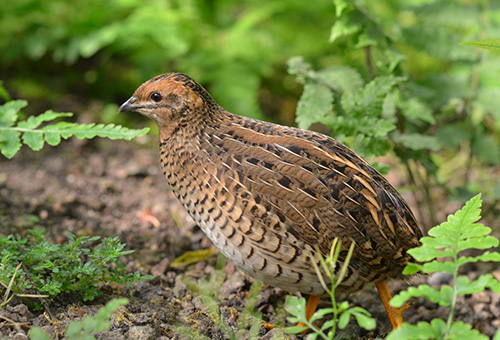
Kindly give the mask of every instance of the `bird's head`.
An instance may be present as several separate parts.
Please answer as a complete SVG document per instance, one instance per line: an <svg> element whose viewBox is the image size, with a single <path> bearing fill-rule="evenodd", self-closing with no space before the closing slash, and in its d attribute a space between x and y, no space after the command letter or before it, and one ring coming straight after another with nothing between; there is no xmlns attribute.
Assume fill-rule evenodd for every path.
<svg viewBox="0 0 500 340"><path fill-rule="evenodd" d="M203 117L219 111L220 107L203 87L187 75L179 73L169 73L157 76L143 83L126 102L121 105L118 112L131 111L135 111L153 119L161 127L171 126L172 124L179 123L185 125L193 123L198 120L203 119Z"/></svg>

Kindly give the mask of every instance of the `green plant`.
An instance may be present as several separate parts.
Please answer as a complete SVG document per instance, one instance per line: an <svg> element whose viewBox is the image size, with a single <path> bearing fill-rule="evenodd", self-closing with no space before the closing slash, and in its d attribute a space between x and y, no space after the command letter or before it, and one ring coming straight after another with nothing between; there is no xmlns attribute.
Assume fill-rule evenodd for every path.
<svg viewBox="0 0 500 340"><path fill-rule="evenodd" d="M472 46L473 46L489 50L493 52L498 53L500 52L500 39L481 39L481 40L462 42L461 45Z"/></svg>
<svg viewBox="0 0 500 340"><path fill-rule="evenodd" d="M74 321L70 322L65 332L65 337L69 340L94 340L97 338L92 334L99 332L109 330L110 326L109 321L113 314L119 307L128 304L128 299L122 298L120 299L113 299L106 304L106 305L99 309L95 317L86 317L81 321ZM32 328L29 333L30 339L33 340L52 340L52 338L45 333L41 328Z"/></svg>
<svg viewBox="0 0 500 340"><path fill-rule="evenodd" d="M330 48L320 42L328 40L328 28L333 7L330 1L317 1L313 7L301 0L280 0L269 2L250 0L201 1L197 0L168 0L131 1L111 0L105 3L94 0L76 0L69 5L65 0L52 0L48 7L43 0L22 0L8 5L0 2L0 45L5 50L0 65L0 73L16 79L15 88L46 100L60 97L65 87L67 92L92 92L107 101L113 101L119 96L128 96L131 88L154 75L170 71L180 71L188 73L208 86L211 92L223 106L232 111L257 116L260 111L258 96L263 77L270 77L274 64L283 64L287 57L302 52L307 57L323 53Z"/></svg>
<svg viewBox="0 0 500 340"><path fill-rule="evenodd" d="M52 298L61 293L75 292L81 295L85 301L92 300L102 293L98 290L100 284L110 282L121 284L127 284L145 279L151 279L153 276L143 276L138 272L133 274L127 273L123 262L119 261L118 257L132 253L132 250L122 250L126 245L121 243L117 237L103 239L91 249L84 245L99 240L99 236L90 237L86 236L79 237L67 232L68 242L61 244L54 244L48 241L44 229L30 230L30 237L23 237L11 235L6 236L0 235L0 282L7 288L12 279L11 290L18 293L33 289ZM24 264L29 273L16 269L20 263Z"/></svg>
<svg viewBox="0 0 500 340"><path fill-rule="evenodd" d="M296 120L298 127L309 128L315 123L320 123L328 128L333 136L351 147L361 155L369 158L386 154L392 150L404 168L406 180L411 189L423 225L436 225L440 208L447 199L464 201L480 191L485 195L485 204L495 206L500 200L500 185L489 172L489 166L500 165L500 113L500 84L497 78L499 67L498 58L473 48L461 46L459 42L498 34L499 24L494 18L500 10L489 1L409 1L398 0L386 2L334 0L336 17L331 30L330 39L334 52L331 63L315 63L305 58L293 58L289 60L289 73L305 86L297 108ZM498 50L498 39L484 39L463 44ZM389 167L375 164L384 173Z"/></svg>
<svg viewBox="0 0 500 340"><path fill-rule="evenodd" d="M112 139L125 139L129 140L138 136L146 134L149 130L147 127L141 130L134 130L111 124L107 125L101 124L81 124L62 121L40 127L41 123L51 122L59 118L66 117L71 117L73 113L59 113L49 110L37 116L32 116L25 120L19 120L21 109L27 106L27 101L23 100L11 100L0 106L0 151L6 158L12 158L20 149L23 143L27 145L32 149L36 151L40 150L43 146L45 142L53 146L57 145L61 142L61 138L66 139L73 136L81 139L86 138L94 138L95 136L106 137Z"/></svg>
<svg viewBox="0 0 500 340"><path fill-rule="evenodd" d="M429 230L429 237L422 237L422 246L408 251L414 258L423 264L412 263L408 264L403 273L409 275L419 272L429 274L437 272L445 272L453 275L453 284L443 286L440 290L425 284L410 288L393 297L390 304L395 307L400 307L412 297L422 296L442 306L450 306L449 314L446 322L440 319L433 319L430 323L420 322L416 325L404 324L389 335L388 340L405 339L436 339L440 340L457 339L488 339L488 337L471 328L470 324L465 324L461 321L453 321L458 296L476 293L489 289L500 294L500 282L491 274L485 274L470 282L466 276L459 275L460 267L468 263L480 261L489 261L500 262L500 253L493 251L487 251L477 256L467 256L462 253L472 249L483 250L499 246L499 239L489 235L492 229L476 222L481 218L481 196L477 195L468 201L462 209L449 216L447 221ZM500 338L500 330L496 334L496 339Z"/></svg>
<svg viewBox="0 0 500 340"><path fill-rule="evenodd" d="M262 289L262 282L258 281L254 281L251 286L243 309L240 314L238 321L237 329L235 331L224 318L221 313L221 299L220 294L225 275L222 269L226 263L226 259L220 254L216 268L208 280L202 279L195 281L187 277L183 278L183 280L191 291L196 295L200 297L201 301L206 309L207 314L213 321L220 330L226 339L236 340L244 338L251 339L258 339L260 328L262 321L261 313L255 310L258 295ZM187 337L208 340L209 338L186 326L174 326L175 332Z"/></svg>
<svg viewBox="0 0 500 340"><path fill-rule="evenodd" d="M358 324L365 329L374 329L376 324L368 311L360 307L350 307L348 301L336 302L335 291L345 277L355 244L351 243L348 253L337 275L335 273L339 264L338 260L341 249L341 243L336 237L332 244L330 254L325 258L317 251L317 255L321 265L321 268L317 266L316 259L312 257L312 261L319 279L323 287L331 299L332 308L323 308L316 311L308 321L306 315L306 303L305 298L299 298L295 296L287 296L285 307L288 312L293 316L289 318L292 323L303 323L306 327L293 327L284 329L287 333L296 334L309 328L313 332L308 337L312 340L318 337L328 340L332 340L337 332L337 328L344 329L349 323L351 316L355 318ZM320 320L328 314L332 314L332 319L326 322L318 329L313 322ZM327 284L324 280L324 272L331 281Z"/></svg>

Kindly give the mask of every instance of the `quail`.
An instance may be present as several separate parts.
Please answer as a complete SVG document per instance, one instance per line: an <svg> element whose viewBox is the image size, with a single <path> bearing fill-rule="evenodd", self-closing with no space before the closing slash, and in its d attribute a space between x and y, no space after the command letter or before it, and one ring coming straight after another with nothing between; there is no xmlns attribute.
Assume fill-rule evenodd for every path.
<svg viewBox="0 0 500 340"><path fill-rule="evenodd" d="M244 117L228 112L218 104L204 88L187 75L179 73L167 73L148 80L119 108L119 112L134 111L153 119L159 127L160 160L163 172L170 187L189 214L221 252L245 273L269 285L279 287L290 292L299 292L310 295L306 308L308 318L314 313L320 296L326 295L312 264L316 252L327 255L334 239L339 238L343 247L339 259L344 259L351 242L355 245L346 276L336 293L353 292L370 283L375 283L394 329L402 324L402 311L406 308L396 309L387 304L391 297L386 284L388 280L403 279L402 270L411 258L407 251L419 245L422 233L407 203L389 182L376 170L349 148L332 138L319 133L270 123Z"/></svg>

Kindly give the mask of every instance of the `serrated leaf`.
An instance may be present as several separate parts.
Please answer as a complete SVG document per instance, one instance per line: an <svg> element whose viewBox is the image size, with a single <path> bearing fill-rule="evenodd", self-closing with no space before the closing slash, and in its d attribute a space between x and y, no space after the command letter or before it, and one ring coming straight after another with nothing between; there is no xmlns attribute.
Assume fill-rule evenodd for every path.
<svg viewBox="0 0 500 340"><path fill-rule="evenodd" d="M34 131L28 131L23 134L23 140L24 144L28 145L32 150L36 151L40 150L43 146L44 142L42 134Z"/></svg>
<svg viewBox="0 0 500 340"><path fill-rule="evenodd" d="M323 118L331 112L333 104L333 93L329 88L317 83L310 82L304 86L304 90L297 106L296 121L299 128L307 129L314 123L321 122Z"/></svg>
<svg viewBox="0 0 500 340"><path fill-rule="evenodd" d="M440 235L438 236L440 237L426 237L422 238L422 241L426 248L431 248L429 251L433 248L439 248L452 247L457 245L457 239L453 233L444 233ZM451 256L452 254L450 253L446 253L448 254L443 254L443 256ZM436 231L433 231L433 233L428 235L435 236ZM442 250L446 252L448 250Z"/></svg>
<svg viewBox="0 0 500 340"><path fill-rule="evenodd" d="M349 115L361 117L370 116L378 116L382 111L382 106L385 98L394 86L404 78L389 76L381 76L376 78L362 88L354 92L345 92L341 98L341 106Z"/></svg>
<svg viewBox="0 0 500 340"><path fill-rule="evenodd" d="M453 255L453 250L449 249L437 249L431 246L423 245L423 246L416 248L411 249L407 252L410 254L418 261L429 261L439 257L444 257Z"/></svg>
<svg viewBox="0 0 500 340"><path fill-rule="evenodd" d="M12 101L0 107L3 114L0 119L3 119L3 126L0 122L0 150L5 157L11 158L18 152L22 145L20 141L21 134L24 143L34 150L40 150L46 140L51 145L56 145L60 143L61 137L66 139L72 136L79 138L92 138L96 136L105 137L112 139L125 139L129 140L146 133L150 130L147 128L140 130L134 130L111 124L107 125L101 124L81 124L66 122L60 122L39 128L41 123L64 117L70 117L73 113L60 113L49 110L37 116L32 116L25 120L18 123L17 126L11 126L17 119L18 109L26 105L26 101Z"/></svg>
<svg viewBox="0 0 500 340"><path fill-rule="evenodd" d="M413 297L418 297L423 296L435 303L437 303L443 306L450 306L452 299L453 291L452 287L448 286L443 286L440 291L433 287L424 284L417 287L409 287L407 291L403 291L393 297L390 302L390 305L394 307L399 307L403 306L406 301Z"/></svg>
<svg viewBox="0 0 500 340"><path fill-rule="evenodd" d="M466 263L479 262L477 261L490 262L500 262L500 253L496 252L486 252L482 254L474 257L461 256L458 260L458 265L462 265Z"/></svg>
<svg viewBox="0 0 500 340"><path fill-rule="evenodd" d="M386 340L395 340L406 339L410 340L431 339L442 339L445 333L446 325L444 321L436 318L431 321L431 323L424 322L420 322L416 325L412 325L405 323L400 327L397 328L387 336Z"/></svg>
<svg viewBox="0 0 500 340"><path fill-rule="evenodd" d="M386 120L374 117L362 117L359 122L358 132L364 134L368 136L379 138L380 137L386 137L388 133L396 129L396 126Z"/></svg>
<svg viewBox="0 0 500 340"><path fill-rule="evenodd" d="M20 141L20 134L18 131L8 130L4 130L0 129L0 150L5 157L10 159L19 151L22 145Z"/></svg>
<svg viewBox="0 0 500 340"><path fill-rule="evenodd" d="M457 234L457 230L459 230L462 228L466 228L480 219L481 196L482 195L478 194L466 202L465 206L454 214L448 216L447 220L439 225L429 230L428 235L435 237L439 237L440 239L444 236L455 238ZM432 238L430 238L425 240L426 241Z"/></svg>
<svg viewBox="0 0 500 340"><path fill-rule="evenodd" d="M486 335L482 334L477 330L472 328L471 324L465 324L461 321L456 321L451 325L449 333L449 339L462 339L487 340L489 339Z"/></svg>
<svg viewBox="0 0 500 340"><path fill-rule="evenodd" d="M492 38L494 39L484 39L472 41L461 42L460 45L472 46L481 48L489 50L495 52L500 52L500 39L496 38Z"/></svg>
<svg viewBox="0 0 500 340"><path fill-rule="evenodd" d="M460 241L458 243L457 247L457 251L460 251L468 249L486 249L498 246L499 242L499 240L493 237L475 237L477 238L472 238Z"/></svg>
<svg viewBox="0 0 500 340"><path fill-rule="evenodd" d="M483 291L487 288L494 286L499 284L499 281L495 278L494 278L492 274L486 274L482 275L474 281L470 282L466 276L459 276L457 279L455 284L457 288L458 295L463 295L470 294L478 292Z"/></svg>
<svg viewBox="0 0 500 340"><path fill-rule="evenodd" d="M443 262L437 261L431 261L433 262L424 263L422 266L422 270L424 273L428 273L428 274L440 271L452 274L456 271L458 267L455 262L447 261Z"/></svg>
<svg viewBox="0 0 500 340"><path fill-rule="evenodd" d="M61 141L61 137L60 134L52 132L45 132L45 140L49 145L54 146L59 145Z"/></svg>
<svg viewBox="0 0 500 340"><path fill-rule="evenodd" d="M0 106L0 127L9 127L13 125L18 118L18 114L20 110L28 105L28 102L25 100L12 100Z"/></svg>
<svg viewBox="0 0 500 340"><path fill-rule="evenodd" d="M387 140L377 139L371 136L367 136L363 134L358 134L354 136L354 140L351 144L352 148L359 154L364 157L372 157L384 155L390 150L390 145Z"/></svg>
<svg viewBox="0 0 500 340"><path fill-rule="evenodd" d="M105 125L103 124L81 124L65 122L60 122L55 124L46 126L40 129L41 132L54 134L55 133L60 135L66 139L72 136L82 139L84 138L105 137L111 139L124 139L129 140L145 134L149 131L149 128L145 128L141 130L134 130L112 124Z"/></svg>

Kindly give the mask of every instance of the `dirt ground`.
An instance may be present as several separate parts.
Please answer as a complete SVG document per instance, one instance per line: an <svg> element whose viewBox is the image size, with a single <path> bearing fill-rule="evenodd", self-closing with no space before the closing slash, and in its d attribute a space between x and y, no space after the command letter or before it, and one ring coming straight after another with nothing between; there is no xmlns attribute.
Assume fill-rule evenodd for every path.
<svg viewBox="0 0 500 340"><path fill-rule="evenodd" d="M41 152L34 152L25 147L13 160L0 159L0 234L14 234L25 235L30 228L45 227L55 242L65 242L67 230L77 235L118 236L134 253L123 259L131 271L139 270L143 274L153 274L157 278L127 287L103 286L104 294L93 302L85 303L65 294L47 303L59 322L50 322L41 311L31 311L16 298L0 310L0 338L25 339L30 327L40 327L53 336L72 320L79 320L88 315L94 315L98 308L114 297L127 297L131 301L113 316L110 330L97 335L97 339L187 339L175 332L173 324L183 325L211 339L227 339L198 296L187 287L186 279L209 278L214 272L218 253L209 240L193 222L169 190L160 170L154 133L131 142L98 139L89 141L72 140L63 142L59 147L45 147ZM460 298L456 312L457 318L491 337L500 325L500 295L486 292ZM239 316L244 306L252 280L228 263L224 270L225 279L220 289L220 314L236 331ZM348 297L350 303L368 309L377 320L377 328L372 331L361 330L352 320L343 338L348 339L385 337L391 327L375 289L372 285ZM258 297L256 308L263 313L263 321L291 327L282 306L287 293L279 289L265 286ZM448 308L439 306L423 299L415 299L412 308L405 312L406 321L415 324L419 321L429 321L434 318L447 316ZM208 260L184 267L174 268L170 266L174 259L190 250L206 249L213 248L215 253ZM288 336L277 328L271 330L261 327L259 339L300 339L304 336ZM485 264L468 267L466 275L473 278L488 271L500 276L500 269ZM450 278L445 275L417 278L412 284L429 281L434 285L449 283ZM391 282L390 290L396 292L407 287L404 282ZM156 217L160 223L157 227L145 217L149 215ZM33 227L28 215L35 215L40 219Z"/></svg>

